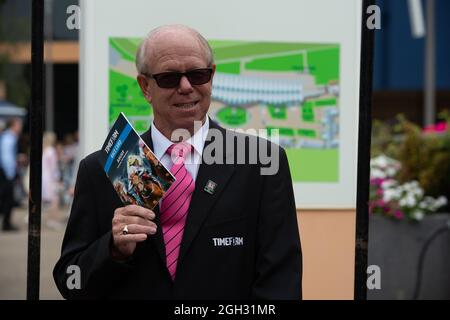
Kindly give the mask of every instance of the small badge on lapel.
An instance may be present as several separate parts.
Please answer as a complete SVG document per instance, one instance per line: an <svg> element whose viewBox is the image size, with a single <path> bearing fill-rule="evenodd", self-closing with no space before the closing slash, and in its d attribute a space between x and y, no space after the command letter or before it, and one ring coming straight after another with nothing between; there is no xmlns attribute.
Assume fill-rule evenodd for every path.
<svg viewBox="0 0 450 320"><path fill-rule="evenodd" d="M218 184L211 180L208 180L204 188L204 192L205 191L210 194L213 195L215 192L217 185Z"/></svg>

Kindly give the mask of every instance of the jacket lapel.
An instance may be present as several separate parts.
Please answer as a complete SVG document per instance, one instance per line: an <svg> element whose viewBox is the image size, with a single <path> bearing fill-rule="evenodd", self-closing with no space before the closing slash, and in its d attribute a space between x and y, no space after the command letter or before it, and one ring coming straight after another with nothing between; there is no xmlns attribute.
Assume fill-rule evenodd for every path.
<svg viewBox="0 0 450 320"><path fill-rule="evenodd" d="M201 162L196 180L196 186L191 201L184 231L183 239L180 250L179 260L182 260L211 210L216 201L219 199L221 193L226 187L228 181L231 177L235 169L233 165L215 164L208 164ZM204 190L209 180L217 184L212 194ZM225 130L210 120L210 128L221 130L222 137L225 137ZM211 143L209 133L204 148ZM225 162L228 155L225 155Z"/></svg>

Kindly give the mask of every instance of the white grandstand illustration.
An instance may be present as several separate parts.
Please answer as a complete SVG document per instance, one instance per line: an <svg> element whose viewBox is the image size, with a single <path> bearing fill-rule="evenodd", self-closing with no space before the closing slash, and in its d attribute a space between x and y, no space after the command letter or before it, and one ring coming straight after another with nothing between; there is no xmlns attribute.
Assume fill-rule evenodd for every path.
<svg viewBox="0 0 450 320"><path fill-rule="evenodd" d="M287 79L271 78L265 78L261 76L249 75L232 74L217 72L214 78L212 96L213 100L221 103L226 107L231 107L230 116L237 116L236 108L242 108L248 111L257 106L271 106L275 112L287 112L281 108L287 109L291 108L294 110L300 108L307 100L319 98L325 95L333 96L337 97L339 93L339 86L335 85L310 87L305 91L304 81L301 76L294 78ZM321 120L315 123L316 137L300 137L295 134L292 135L280 134L280 142L283 146L293 148L297 147L317 149L330 148L337 148L339 144L337 136L338 134L338 111L336 106L331 105L325 108L321 116ZM261 121L267 127L271 126L271 119L267 116L267 112L262 111ZM251 121L252 113L246 113L247 121Z"/></svg>

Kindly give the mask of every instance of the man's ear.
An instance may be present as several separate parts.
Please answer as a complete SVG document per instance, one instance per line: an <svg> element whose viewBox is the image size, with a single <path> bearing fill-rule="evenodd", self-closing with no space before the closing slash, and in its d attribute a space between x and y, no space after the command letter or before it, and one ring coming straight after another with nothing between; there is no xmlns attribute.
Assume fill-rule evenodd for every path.
<svg viewBox="0 0 450 320"><path fill-rule="evenodd" d="M216 64L214 64L211 66L212 70L211 81L212 84L212 80L213 81L216 69Z"/></svg>
<svg viewBox="0 0 450 320"><path fill-rule="evenodd" d="M142 76L141 74L137 76L137 80L143 94L146 99L149 103L151 103L152 97L150 96L152 96L149 89L149 79L143 75Z"/></svg>

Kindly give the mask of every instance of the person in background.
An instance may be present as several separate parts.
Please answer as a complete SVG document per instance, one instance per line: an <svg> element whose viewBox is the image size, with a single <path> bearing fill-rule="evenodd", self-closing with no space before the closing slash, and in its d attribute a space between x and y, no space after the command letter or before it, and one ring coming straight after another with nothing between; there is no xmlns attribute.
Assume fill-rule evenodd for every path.
<svg viewBox="0 0 450 320"><path fill-rule="evenodd" d="M18 139L21 133L23 126L22 120L19 118L13 118L7 122L6 129L0 136L0 211L4 214L3 223L3 231L16 231L19 229L11 223L12 212L14 205L14 184L17 174L17 159Z"/></svg>
<svg viewBox="0 0 450 320"><path fill-rule="evenodd" d="M46 224L48 227L58 229L60 224L56 216L59 206L60 171L59 168L57 151L55 146L56 142L56 135L52 132L45 132L43 138L43 147L42 170L42 199L44 211L47 215Z"/></svg>
<svg viewBox="0 0 450 320"><path fill-rule="evenodd" d="M70 206L72 202L74 194L74 190L78 165L80 159L78 157L78 142L79 140L78 135L78 131L76 131L71 134L67 135L65 139L64 152L64 156L66 171L65 169L63 175L64 191L64 204Z"/></svg>

